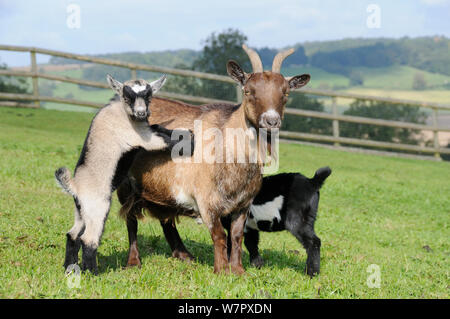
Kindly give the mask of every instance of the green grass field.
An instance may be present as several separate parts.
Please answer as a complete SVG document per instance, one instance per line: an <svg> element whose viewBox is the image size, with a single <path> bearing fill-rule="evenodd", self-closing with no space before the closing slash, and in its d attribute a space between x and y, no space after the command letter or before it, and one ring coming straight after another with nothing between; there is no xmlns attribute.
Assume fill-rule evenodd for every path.
<svg viewBox="0 0 450 319"><path fill-rule="evenodd" d="M357 154L299 145L281 145L280 171L299 171L310 177L318 167L328 165L334 170L322 189L316 232L322 240L322 255L321 274L312 280L303 273L307 254L289 233L262 234L260 247L267 264L259 270L249 266L246 250L242 259L247 272L245 276L213 275L213 251L210 236L204 225L198 225L192 220L182 219L178 227L186 246L198 259L190 265L170 257L170 250L157 221L151 219L141 224L139 238L143 265L141 269L125 269L128 242L125 224L117 215L119 206L115 195L98 255L100 276L81 274L80 288L69 288L62 266L65 252L65 234L73 224L73 200L59 189L53 177L54 170L63 165L74 168L93 114L44 110L0 108L0 276L0 298L289 298L449 298L450 244L450 164L446 162L435 162ZM369 288L366 281L370 275L367 270L372 263L380 267L381 288Z"/></svg>

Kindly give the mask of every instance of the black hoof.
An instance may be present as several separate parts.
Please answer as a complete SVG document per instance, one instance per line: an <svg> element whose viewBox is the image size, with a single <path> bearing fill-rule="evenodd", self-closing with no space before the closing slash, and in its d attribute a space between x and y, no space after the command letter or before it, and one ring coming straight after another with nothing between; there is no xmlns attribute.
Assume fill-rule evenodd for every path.
<svg viewBox="0 0 450 319"><path fill-rule="evenodd" d="M261 256L258 256L250 260L251 265L257 268L261 268L264 264L264 261Z"/></svg>
<svg viewBox="0 0 450 319"><path fill-rule="evenodd" d="M83 260L81 270L84 272L89 271L94 275L98 275L98 269L96 264L91 264L85 263Z"/></svg>
<svg viewBox="0 0 450 319"><path fill-rule="evenodd" d="M98 274L98 270L96 257L97 249L95 249L85 245L83 245L82 263L81 268L82 271L90 271L92 274L96 275Z"/></svg>
<svg viewBox="0 0 450 319"><path fill-rule="evenodd" d="M320 272L320 264L316 262L316 263L308 261L307 262L305 271L308 276L313 277L319 274Z"/></svg>
<svg viewBox="0 0 450 319"><path fill-rule="evenodd" d="M317 276L320 272L320 270L319 269L315 270L315 269L306 268L306 272L308 276L312 278L313 277Z"/></svg>

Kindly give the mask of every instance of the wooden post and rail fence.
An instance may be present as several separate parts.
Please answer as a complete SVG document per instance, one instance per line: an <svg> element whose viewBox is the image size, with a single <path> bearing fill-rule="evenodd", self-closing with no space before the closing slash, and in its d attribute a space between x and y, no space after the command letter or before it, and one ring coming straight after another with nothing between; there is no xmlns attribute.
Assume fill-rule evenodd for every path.
<svg viewBox="0 0 450 319"><path fill-rule="evenodd" d="M324 135L285 131L280 131L280 137L296 140L331 143L337 147L341 144L394 150L433 155L440 160L440 154L450 154L450 148L440 148L438 136L439 132L450 132L450 127L437 126L438 110L445 110L450 111L450 105L409 100L397 99L313 89L301 88L298 92L316 96L331 97L332 101L332 113L321 112L290 108L286 108L285 113L305 117L327 119L332 121L332 129L333 135ZM0 92L0 106L40 108L40 102L50 102L99 108L105 104L75 99L39 95L38 79L43 79L69 83L98 88L109 88L107 83L86 80L39 72L37 67L36 54L42 54L93 63L130 69L132 78L136 78L138 71L156 72L236 84L230 77L220 75L187 70L123 62L114 60L94 57L32 47L0 45L0 50L20 52L29 52L31 71L20 71L5 69L0 69L0 76L32 77L32 94L17 94ZM431 108L433 121L432 125L428 125L413 123L344 115L338 114L336 98L355 99L364 100L416 107ZM433 132L433 147L388 142L384 142L355 138L341 137L339 133L339 122L345 122L429 131ZM157 94L163 97L197 103L240 103L242 99L242 93L240 87L236 85L237 101L226 101L204 97L168 92L161 92ZM33 103L23 103L24 100Z"/></svg>

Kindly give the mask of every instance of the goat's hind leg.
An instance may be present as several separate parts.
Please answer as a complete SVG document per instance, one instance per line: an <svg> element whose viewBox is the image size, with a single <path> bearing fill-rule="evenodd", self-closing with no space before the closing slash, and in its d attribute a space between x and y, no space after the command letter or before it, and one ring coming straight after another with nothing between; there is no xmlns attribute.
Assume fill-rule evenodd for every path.
<svg viewBox="0 0 450 319"><path fill-rule="evenodd" d="M181 260L190 262L194 260L193 256L187 249L184 245L175 225L173 220L165 221L160 221L166 239L172 251L172 257L177 258Z"/></svg>
<svg viewBox="0 0 450 319"><path fill-rule="evenodd" d="M66 251L65 255L64 268L67 269L71 265L78 263L78 253L81 247L81 243L80 236L84 230L84 224L81 217L80 212L80 206L77 199L74 198L76 208L74 212L74 224L72 228L67 232L66 237L67 235L66 242Z"/></svg>
<svg viewBox="0 0 450 319"><path fill-rule="evenodd" d="M138 223L135 213L130 212L127 216L127 226L129 242L129 251L128 255L127 268L136 266L141 267L141 264L137 241Z"/></svg>
<svg viewBox="0 0 450 319"><path fill-rule="evenodd" d="M80 238L83 252L82 253L82 270L89 270L94 274L98 274L97 262L96 258L97 254L97 249L99 245L108 213L110 208L110 200L99 197L95 198L90 198L81 202L82 211L82 215L85 225L85 229Z"/></svg>
<svg viewBox="0 0 450 319"><path fill-rule="evenodd" d="M306 268L306 274L312 277L320 273L320 253L321 241L319 237L315 233L313 228L310 224L306 223L298 226L297 228L289 230L301 243L304 247L306 251L307 255Z"/></svg>

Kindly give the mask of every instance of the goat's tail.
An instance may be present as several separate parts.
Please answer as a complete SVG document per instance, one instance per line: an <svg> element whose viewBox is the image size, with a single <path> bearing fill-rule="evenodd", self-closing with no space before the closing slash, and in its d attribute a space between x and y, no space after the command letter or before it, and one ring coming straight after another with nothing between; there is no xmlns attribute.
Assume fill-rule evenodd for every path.
<svg viewBox="0 0 450 319"><path fill-rule="evenodd" d="M117 190L117 194L120 202L122 206L119 211L119 216L126 220L128 215L135 215L139 219L143 218L144 216L142 204L142 199L138 195L132 181L127 177L122 183Z"/></svg>
<svg viewBox="0 0 450 319"><path fill-rule="evenodd" d="M75 186L71 177L71 174L69 170L65 167L60 167L62 168L58 168L55 172L55 177L58 183L63 189L65 191L71 195L76 196Z"/></svg>
<svg viewBox="0 0 450 319"><path fill-rule="evenodd" d="M319 168L315 173L314 177L311 180L311 181L316 188L316 189L320 189L322 186L326 178L331 174L332 170L327 166L325 167Z"/></svg>

